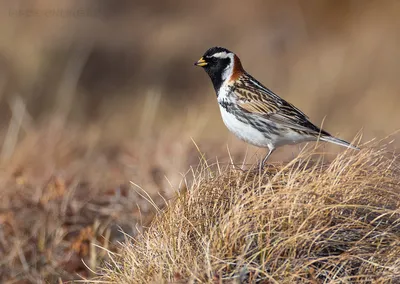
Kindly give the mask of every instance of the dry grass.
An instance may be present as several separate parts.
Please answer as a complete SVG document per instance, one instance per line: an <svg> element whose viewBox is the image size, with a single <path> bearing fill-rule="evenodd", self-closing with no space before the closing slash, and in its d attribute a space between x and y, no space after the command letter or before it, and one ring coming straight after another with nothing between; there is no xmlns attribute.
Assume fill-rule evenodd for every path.
<svg viewBox="0 0 400 284"><path fill-rule="evenodd" d="M320 155L315 152L303 152L298 158L286 165L270 166L261 174L229 168L212 170L204 164L196 174L193 184L186 193L179 194L175 201L168 203L165 209L159 211L148 230L133 239L129 238L121 247L121 254L111 254L111 260L104 267L98 281L108 283L191 283L195 281L211 283L243 283L261 281L265 283L396 283L400 280L400 188L399 161L392 152L365 147L361 152L344 152L330 163L324 163Z"/></svg>

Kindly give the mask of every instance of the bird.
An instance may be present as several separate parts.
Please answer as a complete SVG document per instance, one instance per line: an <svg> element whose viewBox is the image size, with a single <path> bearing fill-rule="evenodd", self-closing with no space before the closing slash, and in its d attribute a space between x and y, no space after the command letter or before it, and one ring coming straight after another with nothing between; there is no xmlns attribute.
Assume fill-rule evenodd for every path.
<svg viewBox="0 0 400 284"><path fill-rule="evenodd" d="M245 71L238 56L226 48L216 46L208 49L195 65L203 68L210 78L217 97L222 119L227 128L240 139L255 146L268 149L269 151L259 164L260 169L263 168L268 159L277 148L286 145L319 140L358 150L360 149L346 141L333 136L326 131L314 125L302 111L276 94Z"/></svg>

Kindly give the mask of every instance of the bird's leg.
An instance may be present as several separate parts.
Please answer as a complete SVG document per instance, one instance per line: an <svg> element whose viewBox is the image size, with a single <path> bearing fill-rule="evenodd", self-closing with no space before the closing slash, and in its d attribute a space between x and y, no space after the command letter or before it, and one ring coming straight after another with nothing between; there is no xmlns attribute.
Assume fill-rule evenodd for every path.
<svg viewBox="0 0 400 284"><path fill-rule="evenodd" d="M275 149L274 148L270 148L268 153L263 159L260 163L259 166L260 174L262 169L263 169L266 162L272 153Z"/></svg>

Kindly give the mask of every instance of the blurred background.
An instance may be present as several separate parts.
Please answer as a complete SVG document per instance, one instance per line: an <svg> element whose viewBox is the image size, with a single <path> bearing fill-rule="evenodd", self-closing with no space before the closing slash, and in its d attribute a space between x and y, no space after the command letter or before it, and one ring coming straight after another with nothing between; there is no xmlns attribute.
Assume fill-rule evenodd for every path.
<svg viewBox="0 0 400 284"><path fill-rule="evenodd" d="M363 142L376 138L381 139L399 129L400 83L400 1L321 1L317 0L219 1L68 1L33 0L29 1L3 1L0 5L0 161L1 168L0 253L4 255L2 279L68 279L75 278L77 270L82 276L91 274L79 259L89 257L93 267L101 257L83 249L78 243L73 250L66 249L82 239L91 244L109 232L108 243L120 240L119 226L131 235L151 218L153 210L132 187L130 180L155 197L171 198L182 185L182 178L192 165L195 169L202 153L212 162L218 161L227 164L230 153L235 162L251 164L266 153L236 139L223 125L212 85L206 73L193 65L210 46L224 46L239 55L246 70L275 92L304 111L316 125L322 125L327 131L351 142L361 130ZM279 162L292 159L299 151L298 145L280 148L270 159ZM326 149L336 152L344 149L326 145ZM47 219L49 215L57 216L54 222ZM13 270L5 269L12 262Z"/></svg>

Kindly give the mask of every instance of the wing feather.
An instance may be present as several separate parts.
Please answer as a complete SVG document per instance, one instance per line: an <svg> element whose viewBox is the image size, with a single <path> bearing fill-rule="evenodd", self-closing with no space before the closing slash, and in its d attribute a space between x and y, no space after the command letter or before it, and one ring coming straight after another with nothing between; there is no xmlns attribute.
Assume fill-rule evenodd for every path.
<svg viewBox="0 0 400 284"><path fill-rule="evenodd" d="M235 86L234 90L239 108L244 111L271 121L286 127L313 135L321 134L330 136L330 134L319 128L310 122L307 116L300 110L274 93L250 76L251 75L246 74L250 79L241 82L244 83Z"/></svg>

